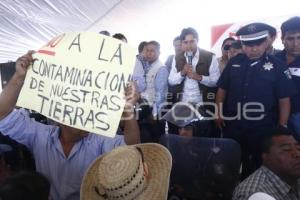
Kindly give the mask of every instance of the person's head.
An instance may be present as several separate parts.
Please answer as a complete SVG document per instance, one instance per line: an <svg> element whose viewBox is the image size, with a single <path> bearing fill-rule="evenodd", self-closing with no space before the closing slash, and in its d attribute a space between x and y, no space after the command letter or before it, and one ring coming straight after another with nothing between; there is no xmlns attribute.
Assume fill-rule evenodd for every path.
<svg viewBox="0 0 300 200"><path fill-rule="evenodd" d="M229 48L228 53L228 57L229 59L241 53L243 53L242 45L240 40L237 40L233 42L232 43Z"/></svg>
<svg viewBox="0 0 300 200"><path fill-rule="evenodd" d="M103 30L99 32L99 34L106 35L106 36L110 36L110 34L107 30Z"/></svg>
<svg viewBox="0 0 300 200"><path fill-rule="evenodd" d="M178 36L174 38L173 41L173 45L175 52L176 55L182 52L182 46L180 36Z"/></svg>
<svg viewBox="0 0 300 200"><path fill-rule="evenodd" d="M151 41L147 43L145 47L145 58L149 63L153 63L154 62L159 58L160 52L160 44L156 41Z"/></svg>
<svg viewBox="0 0 300 200"><path fill-rule="evenodd" d="M223 40L221 48L222 52L222 56L226 58L228 57L228 55L229 49L231 45L235 40L234 38L230 37L227 38Z"/></svg>
<svg viewBox="0 0 300 200"><path fill-rule="evenodd" d="M267 39L268 44L267 51L271 51L273 48L273 44L275 40L277 35L277 31L275 27L272 26L267 24L267 29L269 34L267 38Z"/></svg>
<svg viewBox="0 0 300 200"><path fill-rule="evenodd" d="M267 135L262 141L262 157L263 165L267 167L281 178L285 180L285 181L296 180L300 178L300 147L299 142L297 142L293 136L291 131L284 127L278 127L278 128L271 130Z"/></svg>
<svg viewBox="0 0 300 200"><path fill-rule="evenodd" d="M168 150L163 146L159 144L149 143L119 147L103 155L95 160L89 167L84 176L81 187L80 196L80 200L128 200L133 199L150 200L167 199L169 184L169 180L172 164L172 157Z"/></svg>
<svg viewBox="0 0 300 200"><path fill-rule="evenodd" d="M287 53L288 54L292 56L296 56L300 55L300 17L293 17L282 23L281 28L282 37L281 35L282 42Z"/></svg>
<svg viewBox="0 0 300 200"><path fill-rule="evenodd" d="M145 47L147 44L147 42L146 41L142 41L138 46L138 50L139 54L140 54L144 51Z"/></svg>
<svg viewBox="0 0 300 200"><path fill-rule="evenodd" d="M79 140L87 136L89 133L86 131L75 128L59 123L58 124L59 128L60 127L61 134L70 135L73 139L75 141Z"/></svg>
<svg viewBox="0 0 300 200"><path fill-rule="evenodd" d="M197 136L197 129L198 123L202 120L202 116L194 106L188 103L180 102L173 105L173 106L162 118L170 123L174 124L178 129L178 134L181 136L189 136L187 137Z"/></svg>
<svg viewBox="0 0 300 200"><path fill-rule="evenodd" d="M236 35L241 37L240 38L242 45L243 51L249 59L254 60L258 59L266 52L268 45L267 37L269 36L268 27L269 25L262 23L252 23L245 26L244 26L237 31Z"/></svg>
<svg viewBox="0 0 300 200"><path fill-rule="evenodd" d="M182 43L182 47L184 51L193 51L195 53L197 50L198 38L198 34L196 30L190 27L188 28L186 28L181 31L180 38Z"/></svg>
<svg viewBox="0 0 300 200"><path fill-rule="evenodd" d="M127 43L127 39L124 34L120 33L115 33L112 37L120 40L126 43Z"/></svg>
<svg viewBox="0 0 300 200"><path fill-rule="evenodd" d="M194 126L192 125L186 125L188 126L180 127L178 129L178 134L181 136L189 137L193 137L194 135Z"/></svg>
<svg viewBox="0 0 300 200"><path fill-rule="evenodd" d="M3 200L20 200L24 199L37 200L47 200L49 199L50 189L50 184L46 177L45 177L41 174L37 172L32 172L22 171L7 179L5 183L1 186L0 193L0 199Z"/></svg>

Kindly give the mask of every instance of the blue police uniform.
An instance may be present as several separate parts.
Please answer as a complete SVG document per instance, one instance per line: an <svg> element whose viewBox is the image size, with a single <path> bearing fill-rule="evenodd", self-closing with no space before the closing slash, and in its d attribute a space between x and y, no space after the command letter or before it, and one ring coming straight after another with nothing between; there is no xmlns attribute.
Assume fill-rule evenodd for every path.
<svg viewBox="0 0 300 200"><path fill-rule="evenodd" d="M226 91L226 99L224 105L224 114L228 116L236 116L238 113L238 104L242 109L247 103L254 102L261 103L264 108L264 112L255 112L246 114L249 117L259 117L264 115L261 120L248 120L243 114L238 122L245 128L250 128L269 127L277 124L278 116L278 101L279 99L291 96L294 92L293 88L293 84L289 75L289 71L285 64L271 55L264 55L258 60L250 60L245 54L241 54L230 60L218 82L218 86ZM259 109L260 107L256 105L248 105L247 109Z"/></svg>
<svg viewBox="0 0 300 200"><path fill-rule="evenodd" d="M293 96L291 97L292 111L292 116L290 120L291 124L288 125L294 130L296 134L295 136L300 142L300 130L299 132L300 126L300 80L300 56L297 56L294 61L288 64L287 65L290 70L293 82L297 91L297 93ZM287 63L286 55L286 51L284 50L275 55L276 57L285 63ZM296 120L292 120L295 118L296 118ZM298 125L298 129L297 127Z"/></svg>
<svg viewBox="0 0 300 200"><path fill-rule="evenodd" d="M233 58L229 61L218 82L218 87L226 91L226 93L223 110L225 123L224 136L235 139L240 143L242 150L242 161L244 168L241 174L244 178L260 166L261 162L259 145L262 138L269 132L268 130L277 125L279 116L279 100L290 97L295 93L295 89L291 77L290 71L284 63L275 57L265 53L259 58L251 59L245 54L241 54ZM257 46L264 48L264 43L269 35L270 25L262 23L251 23L239 29L236 34L240 39L243 45L249 48L253 48ZM229 119L225 117L235 116L235 118Z"/></svg>
<svg viewBox="0 0 300 200"><path fill-rule="evenodd" d="M225 119L224 136L238 141L242 149L242 160L243 164L247 169L243 170L243 176L246 177L256 169L261 164L259 142L268 132L269 129L277 125L279 113L278 112L278 103L279 99L288 97L294 94L293 84L290 78L288 68L279 60L273 56L264 54L259 60L251 60L244 54L240 54L229 61L218 82L218 87L224 89L226 93L223 110L225 117L241 116L239 119L229 120ZM261 107L257 105L258 102L264 107L263 112L251 112L244 116L243 107L252 102L256 104L248 105L246 109L260 109ZM262 117L258 120L251 120L248 117L255 118ZM242 107L240 112L238 106ZM249 155L253 157L250 159Z"/></svg>

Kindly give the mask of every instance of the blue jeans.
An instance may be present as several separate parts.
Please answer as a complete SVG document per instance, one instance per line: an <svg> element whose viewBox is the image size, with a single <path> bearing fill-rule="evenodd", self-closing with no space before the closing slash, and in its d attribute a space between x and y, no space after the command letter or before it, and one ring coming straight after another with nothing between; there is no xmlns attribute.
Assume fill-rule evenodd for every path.
<svg viewBox="0 0 300 200"><path fill-rule="evenodd" d="M300 112L296 112L298 113L293 113L290 118L289 121L289 129L290 127L293 131L295 135L294 135L297 140L300 141Z"/></svg>

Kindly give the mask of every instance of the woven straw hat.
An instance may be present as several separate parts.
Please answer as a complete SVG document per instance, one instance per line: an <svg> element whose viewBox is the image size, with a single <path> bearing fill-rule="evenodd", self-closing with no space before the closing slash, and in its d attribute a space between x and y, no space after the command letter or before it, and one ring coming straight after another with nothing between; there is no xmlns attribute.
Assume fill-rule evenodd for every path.
<svg viewBox="0 0 300 200"><path fill-rule="evenodd" d="M80 200L127 200L131 199L142 200L166 200L168 195L169 181L172 163L171 155L165 147L159 144L151 143L142 144L119 147L103 155L94 161L86 172L82 182ZM141 161L144 160L145 164Z"/></svg>

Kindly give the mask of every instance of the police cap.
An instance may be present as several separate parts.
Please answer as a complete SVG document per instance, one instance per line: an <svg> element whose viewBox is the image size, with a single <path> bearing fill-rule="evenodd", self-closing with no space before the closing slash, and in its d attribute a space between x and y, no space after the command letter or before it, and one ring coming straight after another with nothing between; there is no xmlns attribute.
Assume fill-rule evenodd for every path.
<svg viewBox="0 0 300 200"><path fill-rule="evenodd" d="M271 26L267 24L263 23L252 23L247 25L246 25L239 29L236 34L238 36L240 36L240 39L243 45L250 45L248 46L254 45L258 45L260 44L266 40L269 34L269 31Z"/></svg>

